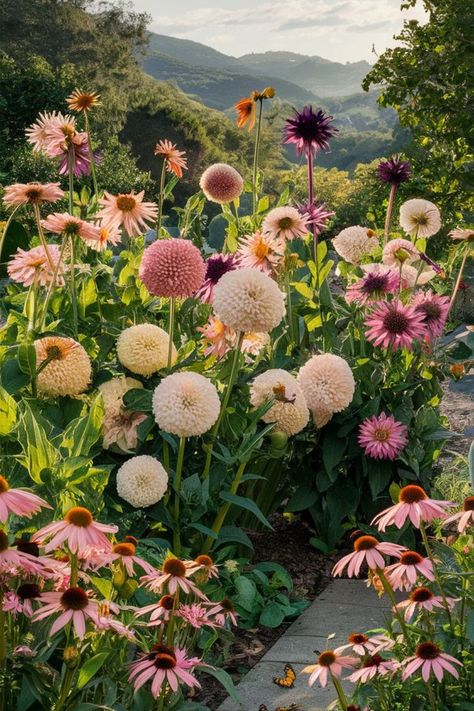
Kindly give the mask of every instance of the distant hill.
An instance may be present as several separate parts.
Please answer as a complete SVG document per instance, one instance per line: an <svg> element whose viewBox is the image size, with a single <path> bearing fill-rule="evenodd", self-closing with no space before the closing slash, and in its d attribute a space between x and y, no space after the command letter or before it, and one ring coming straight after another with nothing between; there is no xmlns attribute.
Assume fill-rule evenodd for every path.
<svg viewBox="0 0 474 711"><path fill-rule="evenodd" d="M372 66L366 61L344 64L328 60L318 56L311 56L288 52L265 52L248 54L240 57L240 62L250 70L256 73L270 73L274 76L293 82L322 97L344 96L355 93L361 92L361 82Z"/></svg>

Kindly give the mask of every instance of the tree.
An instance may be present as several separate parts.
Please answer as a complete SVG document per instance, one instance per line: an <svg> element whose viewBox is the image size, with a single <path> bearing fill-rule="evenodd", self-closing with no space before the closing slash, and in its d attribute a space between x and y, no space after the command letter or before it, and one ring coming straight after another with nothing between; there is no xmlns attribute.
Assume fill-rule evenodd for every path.
<svg viewBox="0 0 474 711"><path fill-rule="evenodd" d="M474 17L471 3L464 0L421 0L429 16L425 25L413 20L405 21L403 29L397 39L402 45L385 51L364 80L363 87L367 92L373 84L382 86L379 102L384 107L391 106L397 110L402 126L411 128L414 138L412 146L408 149L414 169L446 216L450 214L454 221L467 217L474 207L472 195L473 179L473 148L474 128L472 118L474 114L473 81L473 42ZM415 6L418 0L405 0L402 9Z"/></svg>

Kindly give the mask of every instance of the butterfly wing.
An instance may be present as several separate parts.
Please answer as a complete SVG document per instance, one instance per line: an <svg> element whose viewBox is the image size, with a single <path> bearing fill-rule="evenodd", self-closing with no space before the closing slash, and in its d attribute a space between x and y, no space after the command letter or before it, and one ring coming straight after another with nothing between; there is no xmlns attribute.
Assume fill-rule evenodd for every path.
<svg viewBox="0 0 474 711"><path fill-rule="evenodd" d="M274 677L273 682L280 687L288 689L293 688L296 678L296 674L291 664L286 664L284 668L284 676L280 677Z"/></svg>

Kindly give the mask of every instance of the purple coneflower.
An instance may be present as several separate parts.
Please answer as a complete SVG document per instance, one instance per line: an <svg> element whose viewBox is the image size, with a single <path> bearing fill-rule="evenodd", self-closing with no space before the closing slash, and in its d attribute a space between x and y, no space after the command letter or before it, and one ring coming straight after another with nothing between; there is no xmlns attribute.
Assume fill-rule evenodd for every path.
<svg viewBox="0 0 474 711"><path fill-rule="evenodd" d="M422 340L426 333L426 326L413 306L407 306L398 300L390 302L381 302L375 305L374 309L365 321L367 327L366 338L376 346L380 346L394 350L404 348L411 350L415 339Z"/></svg>
<svg viewBox="0 0 474 711"><path fill-rule="evenodd" d="M442 334L449 312L449 297L444 296L440 296L429 290L426 292L418 292L415 296L412 303L416 311L422 319L426 327L426 336L428 340L433 340L437 338Z"/></svg>
<svg viewBox="0 0 474 711"><path fill-rule="evenodd" d="M316 113L313 109L311 105L304 107L301 112L295 110L293 118L286 119L284 127L284 143L289 144L294 144L299 155L303 153L314 156L319 150L327 150L329 146L329 140L339 131L332 125L333 117L324 113L320 108Z"/></svg>
<svg viewBox="0 0 474 711"><path fill-rule="evenodd" d="M364 276L356 282L348 287L346 293L345 298L347 302L355 302L362 305L381 300L388 294L394 294L398 291L399 285L399 277L397 273L390 268L383 265L375 264L363 266ZM371 270L365 269L369 266Z"/></svg>

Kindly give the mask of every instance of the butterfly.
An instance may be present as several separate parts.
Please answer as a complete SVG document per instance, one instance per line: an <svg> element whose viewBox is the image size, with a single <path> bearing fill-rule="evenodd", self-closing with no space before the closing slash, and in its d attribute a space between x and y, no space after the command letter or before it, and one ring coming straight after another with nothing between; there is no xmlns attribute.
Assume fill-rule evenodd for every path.
<svg viewBox="0 0 474 711"><path fill-rule="evenodd" d="M272 682L283 688L289 689L294 687L294 683L296 679L296 674L291 664L287 663L284 668L284 677L274 677Z"/></svg>
<svg viewBox="0 0 474 711"><path fill-rule="evenodd" d="M302 708L295 704L290 704L289 706L281 707L281 706L276 708L275 711L298 711ZM259 707L259 711L269 711L267 706L265 704L261 704Z"/></svg>

